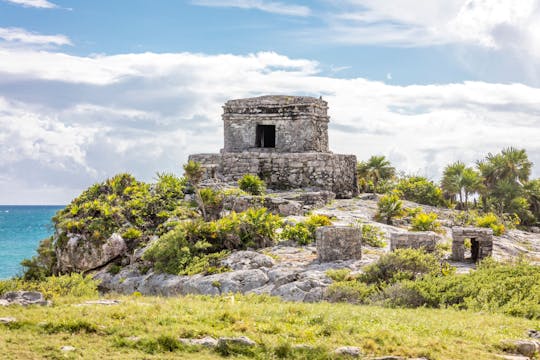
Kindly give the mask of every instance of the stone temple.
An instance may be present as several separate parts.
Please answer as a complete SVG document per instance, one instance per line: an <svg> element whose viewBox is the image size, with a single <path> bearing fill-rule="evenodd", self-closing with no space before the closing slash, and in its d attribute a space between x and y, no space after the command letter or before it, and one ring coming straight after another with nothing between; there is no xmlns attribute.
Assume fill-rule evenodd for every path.
<svg viewBox="0 0 540 360"><path fill-rule="evenodd" d="M219 154L198 154L190 155L189 159L201 163L206 170L205 175L207 179L214 178L224 182L236 181L246 174L255 174L265 181L270 189L294 189L301 188L317 190L328 190L334 192L338 198L349 198L358 194L356 171L356 156L352 155L333 154L329 151L328 138L328 128L329 118L327 114L328 106L327 102L319 98L298 96L264 96L253 98L230 100L223 106L224 138L224 147Z"/></svg>

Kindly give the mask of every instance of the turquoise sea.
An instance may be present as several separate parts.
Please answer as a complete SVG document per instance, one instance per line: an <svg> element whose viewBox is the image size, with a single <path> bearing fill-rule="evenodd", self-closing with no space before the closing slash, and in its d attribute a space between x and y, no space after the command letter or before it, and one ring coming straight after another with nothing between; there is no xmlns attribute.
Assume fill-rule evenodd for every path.
<svg viewBox="0 0 540 360"><path fill-rule="evenodd" d="M39 241L53 234L53 229L51 219L57 211L65 206L10 206L0 205L0 279L6 279L21 273L21 269L20 262L25 258L29 258L36 254L36 251Z"/></svg>

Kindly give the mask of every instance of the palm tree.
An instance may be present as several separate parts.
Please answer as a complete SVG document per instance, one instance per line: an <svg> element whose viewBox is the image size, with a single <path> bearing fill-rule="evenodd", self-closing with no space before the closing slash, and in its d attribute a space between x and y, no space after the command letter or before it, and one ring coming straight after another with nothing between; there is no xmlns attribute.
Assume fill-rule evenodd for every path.
<svg viewBox="0 0 540 360"><path fill-rule="evenodd" d="M479 191L481 186L481 178L478 172L476 172L473 168L467 167L462 161L458 161L449 165L445 168L441 182L441 186L443 190L450 198L454 198L457 196L459 199L459 205L461 209L468 209L468 204L469 196L474 193Z"/></svg>
<svg viewBox="0 0 540 360"><path fill-rule="evenodd" d="M477 166L483 177L484 190L483 195L484 209L487 210L487 199L491 198L496 201L499 213L506 211L512 200L516 197L521 195L524 185L528 180L531 172L532 162L529 160L525 150L510 147L504 149L498 154L489 153L484 160L478 162Z"/></svg>
<svg viewBox="0 0 540 360"><path fill-rule="evenodd" d="M360 162L357 166L357 170L358 178L365 180L365 191L370 187L369 184L371 183L375 193L377 186L381 180L390 180L395 176L396 170L386 158L383 154L380 156L371 156L367 162Z"/></svg>

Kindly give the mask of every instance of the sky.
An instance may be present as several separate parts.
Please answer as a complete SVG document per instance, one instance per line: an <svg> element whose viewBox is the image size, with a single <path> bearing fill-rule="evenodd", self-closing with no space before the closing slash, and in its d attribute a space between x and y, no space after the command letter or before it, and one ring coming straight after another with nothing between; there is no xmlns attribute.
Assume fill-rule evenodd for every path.
<svg viewBox="0 0 540 360"><path fill-rule="evenodd" d="M459 160L474 166L475 161L510 146L526 149L535 165L532 176L540 175L540 0L290 0L118 0L112 1L0 0L0 204L66 204L90 185L121 172L130 172L142 181L153 181L159 171L179 174L190 153L217 152L223 147L222 105L226 100L269 94L321 96L329 103L331 151L356 155L360 161L374 154L387 156L399 170L437 180L448 163Z"/></svg>

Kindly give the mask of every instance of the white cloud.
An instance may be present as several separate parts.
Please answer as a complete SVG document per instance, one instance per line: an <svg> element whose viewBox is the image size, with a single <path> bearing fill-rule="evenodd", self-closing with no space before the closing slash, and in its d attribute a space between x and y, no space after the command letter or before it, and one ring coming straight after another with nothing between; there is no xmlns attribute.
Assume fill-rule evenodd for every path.
<svg viewBox="0 0 540 360"><path fill-rule="evenodd" d="M37 199L38 192L20 190L19 202L27 203L43 201L66 202L89 184L122 171L129 171L144 180L151 180L157 171L179 171L190 153L219 151L222 145L221 105L228 99L269 94L299 94L323 97L330 105L330 147L334 152L353 153L362 159L374 154L388 154L398 168L437 177L448 162L459 159L470 162L510 145L526 148L533 161L540 165L540 89L520 84L497 84L478 82L438 85L395 86L360 78L346 79L321 76L317 62L304 59L294 59L268 52L240 56L181 53L160 54L148 53L92 57L84 57L44 51L0 48L0 146L3 150L0 155L0 189L17 182L18 189L41 189L42 195ZM0 203L12 202L13 195L0 191Z"/></svg>
<svg viewBox="0 0 540 360"><path fill-rule="evenodd" d="M309 7L305 6L290 4L279 2L263 0L194 0L191 2L195 5L213 7L232 7L244 9L254 9L266 12L284 15L305 17L310 15L311 11Z"/></svg>
<svg viewBox="0 0 540 360"><path fill-rule="evenodd" d="M25 7L44 8L55 8L58 6L57 5L46 0L4 0L4 1L19 5L21 5Z"/></svg>
<svg viewBox="0 0 540 360"><path fill-rule="evenodd" d="M529 67L531 62L540 63L540 0L432 0L428 1L418 0L347 0L334 3L330 15L324 14L327 23L326 27L315 29L307 34L319 40L324 37L327 41L354 44L380 45L408 47L422 47L449 44L471 46L488 51L497 50L499 56L518 59L518 66ZM539 75L533 68L532 76Z"/></svg>
<svg viewBox="0 0 540 360"><path fill-rule="evenodd" d="M30 32L24 29L18 28L4 28L0 27L0 39L2 39L9 42L13 42L25 44L46 45L55 45L59 46L66 45L72 45L70 39L64 35L43 35Z"/></svg>

